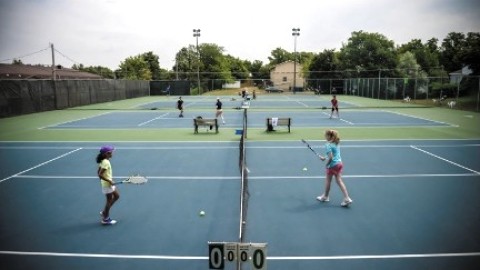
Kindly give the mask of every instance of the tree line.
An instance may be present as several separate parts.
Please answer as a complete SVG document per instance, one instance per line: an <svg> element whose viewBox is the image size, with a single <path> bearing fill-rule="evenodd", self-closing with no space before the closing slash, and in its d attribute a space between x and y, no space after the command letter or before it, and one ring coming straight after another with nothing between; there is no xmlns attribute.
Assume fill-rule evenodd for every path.
<svg viewBox="0 0 480 270"><path fill-rule="evenodd" d="M414 39L407 43L399 46L382 34L358 31L352 33L350 38L345 42L339 50L331 49L326 49L320 52L290 52L280 47L272 50L267 63L257 60L251 61L242 59L225 53L225 49L217 44L207 43L199 44L198 47L191 45L181 48L176 54L175 63L171 70L161 69L159 62L159 57L152 52L148 52L129 57L120 63L119 68L113 71L108 68L100 66L94 66L86 67L81 64L72 66L76 69L101 75L105 78L135 80L195 80L198 71L202 79L232 81L236 80L257 79L269 79L271 70L275 65L287 61L296 61L304 67L301 71L307 79L367 77L398 77L402 78L411 77L448 77L448 73L456 71L468 66L476 76L480 74L480 33L471 32L467 33L451 32L440 42L436 37L424 42L419 39Z"/></svg>

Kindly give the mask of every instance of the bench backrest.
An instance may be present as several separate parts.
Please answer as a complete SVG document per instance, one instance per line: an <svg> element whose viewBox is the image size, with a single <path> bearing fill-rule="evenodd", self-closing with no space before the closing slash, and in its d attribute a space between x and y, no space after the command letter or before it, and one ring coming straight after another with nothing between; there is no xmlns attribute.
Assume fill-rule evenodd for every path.
<svg viewBox="0 0 480 270"><path fill-rule="evenodd" d="M291 118L278 118L277 125L290 125L291 122ZM271 123L272 119L270 118L268 118L268 122Z"/></svg>
<svg viewBox="0 0 480 270"><path fill-rule="evenodd" d="M194 124L199 125L215 125L217 123L217 119L200 119L194 118Z"/></svg>

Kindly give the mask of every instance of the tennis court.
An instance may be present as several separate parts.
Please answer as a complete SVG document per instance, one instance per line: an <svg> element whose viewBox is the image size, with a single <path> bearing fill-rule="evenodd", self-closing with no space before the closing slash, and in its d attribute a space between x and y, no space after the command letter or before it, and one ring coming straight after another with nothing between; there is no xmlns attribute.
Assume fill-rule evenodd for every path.
<svg viewBox="0 0 480 270"><path fill-rule="evenodd" d="M450 127L451 124L421 117L397 112L387 108L375 109L365 109L356 104L347 101L344 105L350 109L341 112L341 117L330 119L330 110L322 109L329 105L328 97L306 96L302 95L292 96L284 95L249 101L250 107L248 115L249 128L266 128L266 118L292 118L292 127L308 128L313 127L386 127L392 126L419 127ZM93 116L54 124L43 128L54 129L166 129L179 128L192 129L192 119L200 116L204 118L215 118L214 106L216 97L193 97L183 98L185 102L184 118L178 118L179 112L174 108L176 98L171 97L160 101L156 100L140 104L129 110L118 110L103 112ZM225 97L224 106L225 110L224 115L226 122L221 128L242 128L243 112L240 99L233 97Z"/></svg>
<svg viewBox="0 0 480 270"><path fill-rule="evenodd" d="M341 194L337 186L333 186L329 203L320 203L314 199L323 191L324 165L299 141L304 133L313 133L308 140L318 151L322 151L323 142L319 136L325 127L338 127L341 134L363 128L412 128L427 132L447 133L452 129L459 131L465 120L436 119L388 109L345 110L340 116L355 124L328 118L321 109L308 110L278 107L278 111L254 107L248 113L249 135L245 142L245 155L248 174L248 208L242 213L242 184L239 171L239 136L234 133L243 126L243 110L226 110L227 126L223 128L215 141L196 140L193 134L190 140L162 140L161 131L151 140L141 140L141 134L131 141L93 140L66 140L63 132L126 129L136 131L172 129L175 133L193 133L192 119L176 120L176 126L150 114L174 113L174 109L98 111L87 117L71 116L68 121L51 119L47 123L38 123L35 133L57 134L53 141L5 141L0 143L2 166L0 170L0 263L10 269L44 268L49 269L209 269L208 241L237 242L242 232L244 242L267 243L267 268L274 269L473 269L480 263L480 217L478 213L480 182L480 138L415 139L411 138L385 140L342 138L342 157L345 165L344 180L354 201L350 208L340 208ZM104 203L96 174L95 157L100 146L111 142L116 148L112 162L115 178L120 179L139 172L148 177L149 183L140 186L120 185L121 198L112 209L111 216L119 221L115 226L101 226L99 213ZM295 120L292 133L265 139L265 117L280 117L284 112ZM192 109L192 115L209 113L203 105ZM254 269L250 263L244 263L241 269ZM236 269L236 265L228 262L225 269ZM156 119L141 127L137 125L150 119ZM197 214L202 210L207 214L202 217ZM398 126L392 123L413 122ZM318 114L310 120L308 114ZM264 102L275 102L279 97ZM246 223L241 225L241 214Z"/></svg>

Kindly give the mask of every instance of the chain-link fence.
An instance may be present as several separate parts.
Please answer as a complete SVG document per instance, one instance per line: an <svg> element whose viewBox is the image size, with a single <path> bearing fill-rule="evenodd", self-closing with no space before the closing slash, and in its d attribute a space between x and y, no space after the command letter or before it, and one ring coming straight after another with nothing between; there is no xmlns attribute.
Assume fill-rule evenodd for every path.
<svg viewBox="0 0 480 270"><path fill-rule="evenodd" d="M307 90L311 90L321 94L341 94L358 96L376 99L389 100L404 100L422 102L436 106L448 105L448 102L453 101L454 107L468 110L479 111L480 101L480 76L464 76L457 78L436 77L416 78L359 78L337 79L324 79L306 80Z"/></svg>

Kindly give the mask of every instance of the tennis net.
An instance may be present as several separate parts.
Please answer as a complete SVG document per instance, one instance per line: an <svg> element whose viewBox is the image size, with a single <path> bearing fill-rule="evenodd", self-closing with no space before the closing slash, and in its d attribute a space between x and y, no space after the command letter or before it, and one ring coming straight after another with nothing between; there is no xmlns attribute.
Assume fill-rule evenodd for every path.
<svg viewBox="0 0 480 270"><path fill-rule="evenodd" d="M244 242L245 235L245 231L247 220L247 215L249 194L248 185L248 171L246 157L246 151L245 142L247 135L247 125L248 121L247 114L247 109L244 109L243 116L243 128L241 137L240 142L240 155L239 166L241 177L241 182L240 205L240 213L239 236L239 241Z"/></svg>

